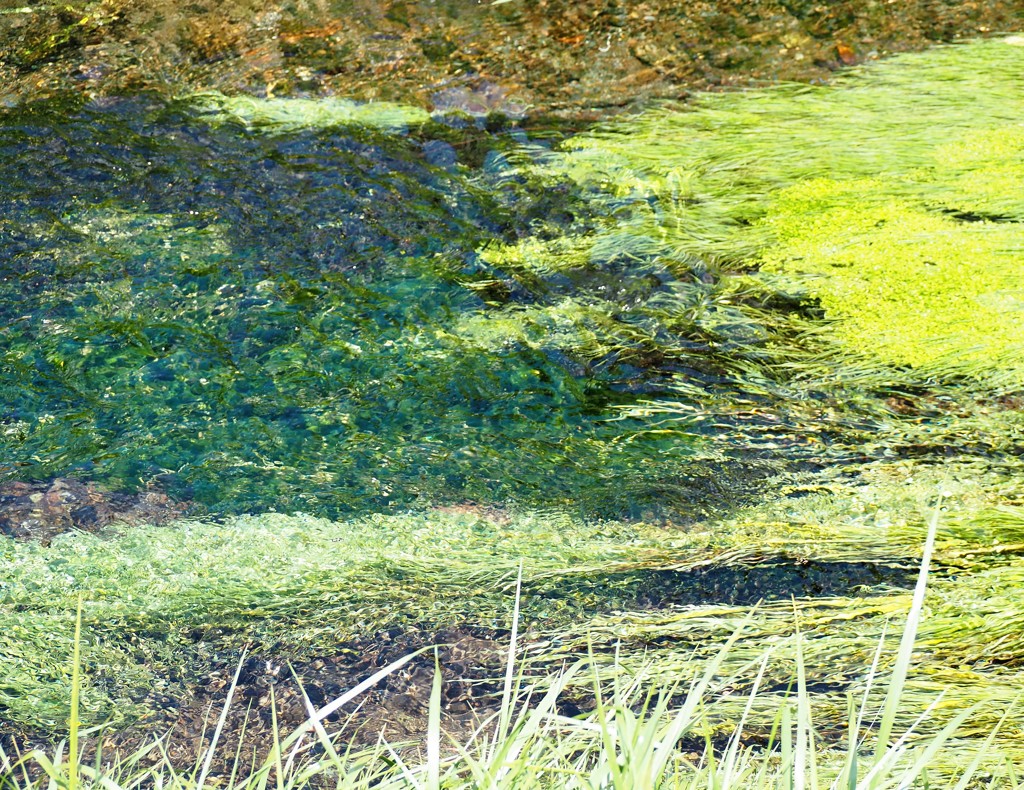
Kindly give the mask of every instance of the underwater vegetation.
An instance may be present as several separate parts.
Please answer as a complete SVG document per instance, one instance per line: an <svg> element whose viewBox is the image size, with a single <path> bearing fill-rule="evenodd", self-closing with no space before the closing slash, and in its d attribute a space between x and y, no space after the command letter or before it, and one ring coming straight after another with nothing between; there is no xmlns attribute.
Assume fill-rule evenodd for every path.
<svg viewBox="0 0 1024 790"><path fill-rule="evenodd" d="M2 129L3 157L16 169L8 181L12 209L4 220L0 381L4 477L33 480L60 474L86 475L113 489L159 486L178 497L224 513L281 509L337 514L440 500L531 498L538 504L589 502L597 512L629 509L628 494L594 482L632 474L636 496L674 474L670 460L687 454L685 443L611 441L629 428L602 420L619 379L636 375L613 368L582 372L562 358L558 341L492 345L466 329L490 308L480 294L478 246L515 226L514 211L464 174L433 168L424 161L419 141L373 129L331 110L328 128L317 130L210 120L205 98L170 105L159 100L126 100L105 108L38 106L10 112ZM311 121L289 108L294 123Z"/></svg>
<svg viewBox="0 0 1024 790"><path fill-rule="evenodd" d="M83 711L120 729L160 705L195 700L196 677L229 666L245 646L260 661L354 656L370 635L385 641L411 634L425 647L450 628L485 629L495 639L518 627L532 679L586 656L605 681L658 683L673 700L706 671L723 681L701 724L710 749L744 722L753 748L770 742L795 688L817 714L802 734L827 754L854 713L913 729L936 776L960 776L982 742L991 771L1020 759L1022 495L1024 432L1020 258L1024 46L999 38L897 57L824 86L790 86L705 97L609 123L553 148L520 134L500 134L478 168L426 164L421 145L436 132L427 121L395 133L353 122L355 110L256 102L207 106L141 100L69 113L42 106L10 112L0 131L0 156L25 160L2 187L23 195L3 222L1 357L4 475L29 479L73 472L122 488L163 485L202 507L175 525L60 536L50 546L5 542L0 613L0 695L4 718L23 732L61 733L70 690L73 612L83 592ZM939 506L928 596L912 592L931 511ZM593 679L558 680L577 713L595 704ZM916 643L896 651L910 610ZM899 709L885 700L886 681L901 686Z"/></svg>
<svg viewBox="0 0 1024 790"><path fill-rule="evenodd" d="M219 123L229 121L239 122L255 128L263 127L277 131L297 131L328 127L355 126L400 130L414 124L424 124L431 116L423 109L390 102L361 103L339 98L306 99L302 98L276 98L258 99L245 96L229 96L212 92L188 96L189 104L200 109L211 123Z"/></svg>

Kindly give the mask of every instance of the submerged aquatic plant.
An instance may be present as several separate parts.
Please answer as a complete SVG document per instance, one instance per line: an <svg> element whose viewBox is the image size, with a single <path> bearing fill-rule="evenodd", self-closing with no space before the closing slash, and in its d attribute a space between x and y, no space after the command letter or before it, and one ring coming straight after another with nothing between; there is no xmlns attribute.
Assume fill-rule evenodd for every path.
<svg viewBox="0 0 1024 790"><path fill-rule="evenodd" d="M642 523L589 521L551 513L484 514L441 512L400 516L373 515L344 522L273 514L242 517L223 523L180 522L176 527L137 527L100 536L84 534L57 537L49 548L22 542L4 549L9 578L0 607L0 683L7 718L29 728L57 728L66 703L71 637L67 624L82 591L87 595L84 706L96 720L113 716L123 723L143 713L146 694L160 676L179 678L161 693L179 694L212 660L247 644L255 651L334 654L367 635L394 629L429 635L449 627L501 627L513 605L509 588L523 562L523 625L537 634L536 661L545 665L618 640L653 659L643 674L663 679L675 671L682 656L716 643L750 604L768 598L730 659L741 663L792 626L789 598L800 598L809 673L845 672L842 654L862 655L907 602L903 591L926 527L915 517L935 483L923 470L878 469L876 482L853 493L840 486L764 505L678 533ZM969 662L984 657L986 640L998 632L1007 656L1021 649L1014 599L1024 544L1024 514L969 478L950 484L950 502L963 512L946 516L935 540L935 631L926 623L921 638L939 669L954 657ZM639 659L626 649L617 660L627 668ZM851 619L860 622L858 638L843 633Z"/></svg>
<svg viewBox="0 0 1024 790"><path fill-rule="evenodd" d="M297 132L237 136L237 128L173 116L175 133L155 142L129 123L139 146L171 146L180 182L151 182L148 169L98 209L59 203L59 251L25 241L13 257L29 274L11 280L3 366L5 460L27 476L78 467L124 484L169 477L196 498L227 510L392 511L340 520L269 514L56 539L51 547L6 544L0 619L4 715L27 729L58 731L69 694L70 613L85 590L82 708L92 719L141 716L155 676L175 677L177 695L217 657L254 649L345 651L354 635L395 629L430 636L450 625L505 627L522 567L522 618L537 671L592 653L602 711L570 721L544 696L543 715L505 711L500 735L442 762L435 685L431 694L429 758L420 767L389 746L364 754L354 783L529 782L627 785L654 773L715 786L813 783L816 749L848 786L898 786L935 769L965 785L976 748L1021 756L1012 736L1021 657L1021 415L1017 273L1008 262L1019 245L1020 199L985 140L1003 139L1000 156L1019 157L1019 130L1005 108L1020 100L1020 49L993 40L897 58L828 87L795 86L701 99L690 110L662 109L583 136L561 153L530 151L479 177L497 194L421 165L400 138ZM517 183L578 188L592 207L583 220L500 225ZM909 592L918 548L928 529L916 514L945 476L956 511L937 533L929 610ZM591 517L669 500L685 506L694 487L714 506L688 508L686 528ZM887 724L931 740L913 757L904 738L877 745L873 770L860 771L861 724L880 709ZM710 665L729 682L712 707L684 701L683 729L669 712L673 681L702 678ZM196 149L245 172L260 153L266 194L188 166ZM917 619L915 672L907 674L909 647L890 658L888 636L910 607ZM95 188L39 161L48 181L24 174L44 206L58 187ZM762 737L781 728L781 763L745 745L736 723ZM594 692L579 670L540 687L580 697ZM711 743L693 761L667 748L684 731ZM398 233L390 223L411 203L428 213ZM744 486L738 470L777 473L770 486ZM838 723L850 723L846 753L827 749ZM334 756L355 753L320 742L338 776L350 776ZM671 690L662 698L644 696L648 679ZM42 214L31 204L18 217L36 228ZM175 199L204 219L178 216ZM761 501L735 507L754 488ZM743 638L718 651L743 623ZM124 209L143 194L147 210Z"/></svg>
<svg viewBox="0 0 1024 790"><path fill-rule="evenodd" d="M563 352L575 338L537 338L552 323L542 314L529 342L507 336L495 343L479 329L495 324L475 247L493 236L507 211L469 177L428 167L413 140L353 127L247 135L234 126L209 126L187 102L154 107L127 103L69 114L45 107L10 111L15 120L0 129L0 160L35 164L15 173L8 188L31 195L6 220L13 232L1 238L0 316L1 476L23 479L82 474L113 490L160 486L173 496L222 512L299 511L330 515L461 500L530 502L571 508L587 502L599 516L652 507L691 449L687 441L614 441L630 433L627 423L609 423L610 405L634 399L616 385L636 374L609 363L589 370ZM68 161L44 154L40 146L54 127L65 131ZM93 168L81 164L98 145L113 153ZM581 309L581 323L604 321L605 308ZM628 477L624 490L604 483Z"/></svg>
<svg viewBox="0 0 1024 790"><path fill-rule="evenodd" d="M246 95L230 96L214 92L205 92L187 96L187 103L199 111L204 118L215 124L233 121L254 129L277 133L348 126L362 126L397 131L406 130L410 125L421 124L429 120L429 114L421 108L389 102L358 102L341 98L258 98Z"/></svg>

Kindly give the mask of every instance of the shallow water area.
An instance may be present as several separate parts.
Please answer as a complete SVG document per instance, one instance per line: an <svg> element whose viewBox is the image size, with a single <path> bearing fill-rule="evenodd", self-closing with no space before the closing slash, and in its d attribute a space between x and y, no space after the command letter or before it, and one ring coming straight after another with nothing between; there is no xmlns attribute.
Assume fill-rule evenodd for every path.
<svg viewBox="0 0 1024 790"><path fill-rule="evenodd" d="M644 378L641 370L567 357L557 340L491 342L485 334L498 303L545 304L544 288L503 290L507 276L485 263L478 250L520 232L532 219L527 201L502 185L501 151L526 138L494 135L489 170L428 164L421 115L419 140L390 125L397 111L366 104L362 119L302 116L306 105L271 104L271 118L209 114L209 98L168 104L156 98L116 99L94 104L50 101L7 112L0 127L0 154L5 170L0 321L3 478L26 480L78 475L117 491L154 487L217 512L294 511L333 514L460 500L570 505L583 501L610 514L629 505L605 484L652 485L687 444L631 439L631 422L608 423L609 405L630 400L621 383ZM563 223L574 222L569 194Z"/></svg>

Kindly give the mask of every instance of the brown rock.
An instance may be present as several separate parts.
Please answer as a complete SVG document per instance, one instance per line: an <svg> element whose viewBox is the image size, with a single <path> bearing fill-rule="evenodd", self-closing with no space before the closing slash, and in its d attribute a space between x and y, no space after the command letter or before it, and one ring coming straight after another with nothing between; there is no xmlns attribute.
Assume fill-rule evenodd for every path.
<svg viewBox="0 0 1024 790"><path fill-rule="evenodd" d="M479 83L516 87L516 97L538 115L552 113L577 118L656 98L672 98L711 86L732 86L828 78L833 70L874 56L997 31L1019 30L1024 24L1024 0L994 0L984 3L937 3L933 0L886 3L852 0L830 3L763 0L677 3L673 0L524 0L496 5L468 0L340 0L335 3L258 3L253 0L93 0L85 5L92 13L50 12L48 5L28 6L0 17L0 103L10 104L68 87L96 97L147 88L179 94L211 89L266 95L337 95L360 99L387 99L428 105L437 92L464 84L471 93Z"/></svg>
<svg viewBox="0 0 1024 790"><path fill-rule="evenodd" d="M835 50L837 59L844 65L849 66L853 65L857 63L857 56L853 49L849 46L843 43L837 43Z"/></svg>
<svg viewBox="0 0 1024 790"><path fill-rule="evenodd" d="M159 490L146 490L135 493L107 492L92 483L72 478L55 478L47 481L35 482L12 481L0 485L0 534L19 539L35 540L48 544L55 535L75 530L96 531L112 523L140 524L145 523L158 524L184 514L188 504L175 501Z"/></svg>

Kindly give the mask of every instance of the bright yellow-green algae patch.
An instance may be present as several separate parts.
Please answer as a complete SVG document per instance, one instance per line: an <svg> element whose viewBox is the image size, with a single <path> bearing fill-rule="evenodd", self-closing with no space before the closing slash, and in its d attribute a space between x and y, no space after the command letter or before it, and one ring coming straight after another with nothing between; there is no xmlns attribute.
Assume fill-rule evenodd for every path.
<svg viewBox="0 0 1024 790"><path fill-rule="evenodd" d="M774 243L762 254L765 270L808 276L802 285L819 301L841 342L851 349L893 365L909 365L935 373L974 375L987 380L995 373L1012 381L1024 381L1024 227L1020 223L959 221L903 199L888 197L887 183L877 179L846 181L818 179L805 182L776 194L765 222L773 229Z"/></svg>
<svg viewBox="0 0 1024 790"><path fill-rule="evenodd" d="M550 159L546 166L570 175L614 208L617 230L658 242L661 254L697 271L732 272L760 269L759 279L824 307L837 358L914 369L923 377L966 378L1006 387L1024 383L1021 259L1024 255L1024 127L1024 89L1018 76L1024 68L1024 48L998 38L903 56L856 71L833 86L781 86L762 90L700 97L690 107L660 109L577 138L561 163Z"/></svg>
<svg viewBox="0 0 1024 790"><path fill-rule="evenodd" d="M955 211L976 213L980 217L986 216L1018 221L1024 220L1024 190L1020 189L1024 176L1024 122L973 131L953 138L949 143L937 146L934 151L934 170L943 174L940 185L936 185L934 193L924 192L923 196ZM929 184L928 171L924 171L920 180L925 187Z"/></svg>
<svg viewBox="0 0 1024 790"><path fill-rule="evenodd" d="M360 103L342 98L307 99L303 98L259 98L245 95L229 96L214 92L194 94L187 100L214 123L233 121L253 128L283 131L293 131L305 129L318 129L347 125L399 130L429 120L429 113L421 108L389 102Z"/></svg>

